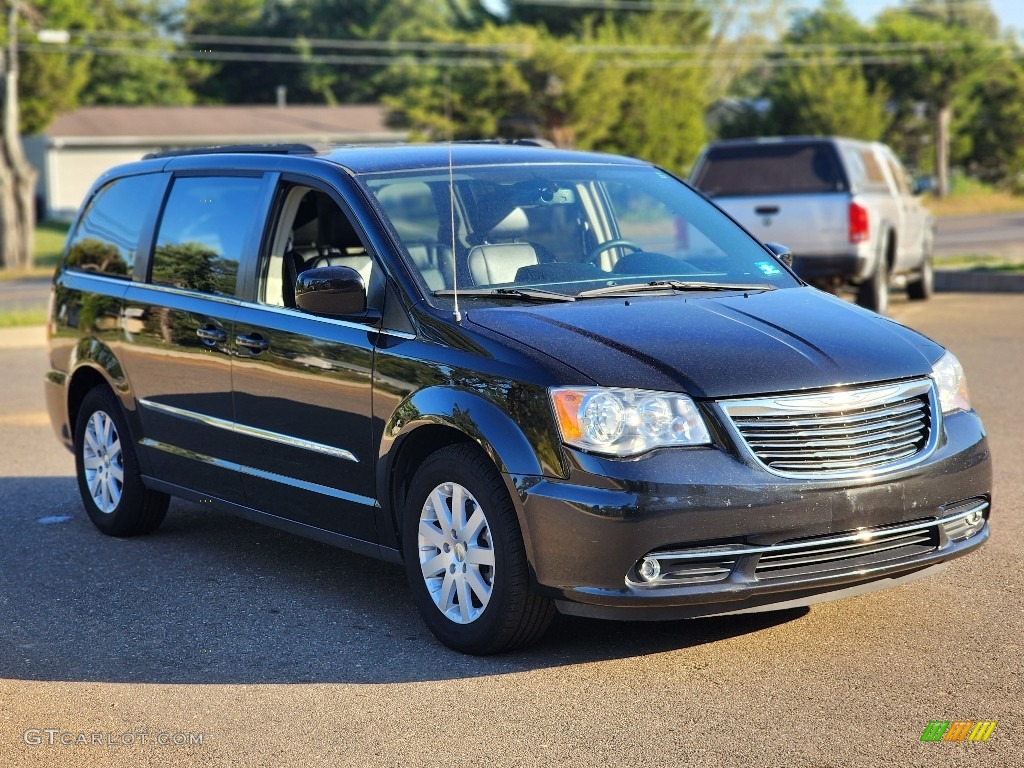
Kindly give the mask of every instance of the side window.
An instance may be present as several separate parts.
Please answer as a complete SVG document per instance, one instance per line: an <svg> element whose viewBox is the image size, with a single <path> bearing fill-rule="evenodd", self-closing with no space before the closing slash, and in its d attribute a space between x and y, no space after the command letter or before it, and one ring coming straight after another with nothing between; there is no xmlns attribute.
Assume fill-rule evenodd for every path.
<svg viewBox="0 0 1024 768"><path fill-rule="evenodd" d="M158 231L151 276L151 282L202 292L234 296L239 263L245 243L258 215L260 195L263 179L254 177L178 177L173 183Z"/></svg>
<svg viewBox="0 0 1024 768"><path fill-rule="evenodd" d="M66 267L130 280L135 260L141 227L147 216L147 207L156 203L155 198L163 179L155 173L121 178L104 185L91 200L69 244L65 261Z"/></svg>
<svg viewBox="0 0 1024 768"><path fill-rule="evenodd" d="M881 164L875 152L870 149L865 149L860 151L860 155L866 171L868 184L875 187L884 188L888 186L886 180Z"/></svg>
<svg viewBox="0 0 1024 768"><path fill-rule="evenodd" d="M907 196L911 195L911 186L905 171L893 158L887 157L886 159L898 190L901 195Z"/></svg>
<svg viewBox="0 0 1024 768"><path fill-rule="evenodd" d="M294 185L284 192L278 212L274 238L261 277L258 295L263 304L295 308L294 286L297 276L305 270L327 266L345 266L355 269L361 276L368 293L368 305L379 308L383 286L380 271L360 240L354 226L344 212L327 193L309 187Z"/></svg>

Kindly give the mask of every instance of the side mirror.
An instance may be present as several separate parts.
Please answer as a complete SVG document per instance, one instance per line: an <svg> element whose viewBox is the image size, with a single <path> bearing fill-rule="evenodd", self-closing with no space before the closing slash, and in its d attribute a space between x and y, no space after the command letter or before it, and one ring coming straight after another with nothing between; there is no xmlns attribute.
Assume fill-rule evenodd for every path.
<svg viewBox="0 0 1024 768"><path fill-rule="evenodd" d="M918 196L934 190L934 179L930 176L922 176L914 178L912 188L912 194Z"/></svg>
<svg viewBox="0 0 1024 768"><path fill-rule="evenodd" d="M764 244L773 254L789 267L793 268L793 257L792 253L788 247L782 244L773 242L769 242Z"/></svg>
<svg viewBox="0 0 1024 768"><path fill-rule="evenodd" d="M366 289L362 278L358 272L350 267L342 266L328 266L310 269L302 272L297 277L295 287L296 306L303 311L308 313L333 317L348 317L364 315L366 311Z"/></svg>

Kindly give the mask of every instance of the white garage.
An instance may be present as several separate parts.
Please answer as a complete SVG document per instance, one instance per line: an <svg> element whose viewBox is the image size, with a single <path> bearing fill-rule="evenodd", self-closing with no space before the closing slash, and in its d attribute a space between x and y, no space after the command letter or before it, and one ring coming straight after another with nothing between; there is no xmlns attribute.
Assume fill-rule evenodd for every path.
<svg viewBox="0 0 1024 768"><path fill-rule="evenodd" d="M297 143L386 143L405 140L408 133L387 128L386 109L380 105L342 105L336 106L224 106L158 107L84 107L57 117L43 135L24 138L29 159L39 172L38 198L42 216L50 218L69 218L73 216L96 177L110 166L141 159L148 152L177 148L229 144L292 142Z"/></svg>

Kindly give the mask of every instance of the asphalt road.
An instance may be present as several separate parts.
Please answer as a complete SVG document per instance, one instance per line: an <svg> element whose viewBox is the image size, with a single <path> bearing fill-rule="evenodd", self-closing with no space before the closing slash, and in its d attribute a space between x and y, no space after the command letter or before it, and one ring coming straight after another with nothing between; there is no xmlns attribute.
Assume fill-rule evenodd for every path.
<svg viewBox="0 0 1024 768"><path fill-rule="evenodd" d="M0 280L0 311L7 310L14 310L23 311L47 308L51 282L49 278L29 278L17 280Z"/></svg>
<svg viewBox="0 0 1024 768"><path fill-rule="evenodd" d="M886 591L787 613L649 624L562 618L545 642L525 652L484 660L449 652L429 637L411 605L400 569L283 534L176 500L164 526L152 536L128 540L105 538L88 522L76 494L72 460L51 435L39 393L45 353L38 347L0 349L0 766L302 766L774 766L800 768L944 766L1024 766L1024 575L1020 563L1024 540L1024 421L1019 390L1024 377L1024 297L957 294L920 304L896 303L891 314L953 348L969 372L972 396L990 431L996 474L993 538L980 552L956 561L941 575ZM921 743L920 736L930 720L998 720L987 743ZM103 743L62 745L59 741L92 740L95 732Z"/></svg>
<svg viewBox="0 0 1024 768"><path fill-rule="evenodd" d="M937 220L935 251L937 257L968 254L982 254L1014 259L1024 258L1024 213L960 216L944 217Z"/></svg>

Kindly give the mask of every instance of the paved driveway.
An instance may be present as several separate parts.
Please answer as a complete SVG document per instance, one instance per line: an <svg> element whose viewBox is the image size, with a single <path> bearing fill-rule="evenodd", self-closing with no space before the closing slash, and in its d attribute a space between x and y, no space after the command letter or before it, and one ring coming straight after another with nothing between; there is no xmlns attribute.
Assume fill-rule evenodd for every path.
<svg viewBox="0 0 1024 768"><path fill-rule="evenodd" d="M410 603L401 570L175 500L165 525L153 536L129 540L104 538L88 523L75 494L71 456L57 446L41 408L42 348L0 348L3 396L0 400L0 766L302 766L781 766L800 768L1024 765L1024 578L1019 562L1024 538L1024 427L1020 394L1024 373L1024 300L1016 296L942 295L925 304L897 303L892 315L952 347L968 369L973 399L990 428L996 475L992 541L936 577L871 595L786 613L653 624L563 619L542 644L521 654L484 659L459 656L429 638ZM998 720L988 743L922 743L919 738L930 720Z"/></svg>

